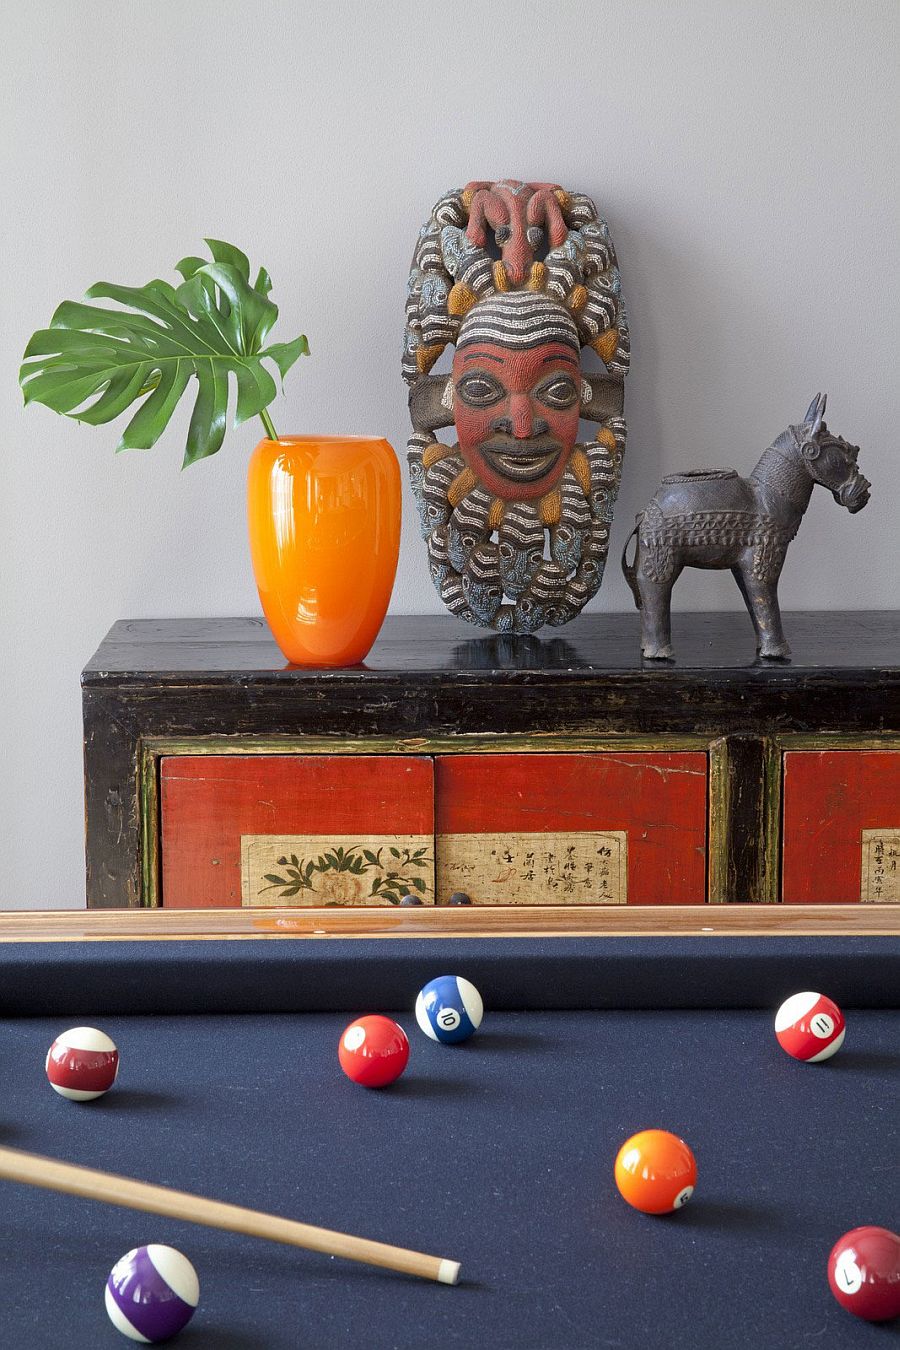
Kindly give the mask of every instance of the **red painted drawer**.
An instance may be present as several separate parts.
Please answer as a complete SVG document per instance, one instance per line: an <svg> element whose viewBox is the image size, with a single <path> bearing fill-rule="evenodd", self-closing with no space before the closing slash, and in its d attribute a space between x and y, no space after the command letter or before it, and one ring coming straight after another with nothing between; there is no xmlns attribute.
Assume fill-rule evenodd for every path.
<svg viewBox="0 0 900 1350"><path fill-rule="evenodd" d="M434 903L433 838L433 761L426 757L320 755L173 756L162 758L160 783L162 904L170 908L265 905L395 904L405 891L417 891L426 903Z"/></svg>
<svg viewBox="0 0 900 1350"><path fill-rule="evenodd" d="M861 900L890 902L900 900L900 750L787 751L783 759L783 837L782 900L787 903L849 903Z"/></svg>
<svg viewBox="0 0 900 1350"><path fill-rule="evenodd" d="M570 904L582 903L699 904L706 900L707 850L707 755L699 752L608 752L591 754L498 754L439 757L435 762L436 871L438 895L454 889L466 891L479 903Z"/></svg>

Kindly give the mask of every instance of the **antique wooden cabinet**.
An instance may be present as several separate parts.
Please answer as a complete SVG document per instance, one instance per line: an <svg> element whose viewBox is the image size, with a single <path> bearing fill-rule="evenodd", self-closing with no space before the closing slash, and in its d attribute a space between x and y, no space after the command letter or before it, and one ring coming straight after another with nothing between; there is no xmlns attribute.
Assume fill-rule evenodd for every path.
<svg viewBox="0 0 900 1350"><path fill-rule="evenodd" d="M391 617L364 666L340 671L286 668L261 619L147 620L117 622L83 673L88 906L390 906L411 892L426 905L444 905L454 891L490 906L681 905L711 902L872 903L900 901L900 615L874 612L791 614L786 626L795 653L790 664L755 661L752 632L744 613L679 615L675 617L676 663L641 663L636 615L585 615L559 633L530 638L483 637L451 617Z"/></svg>

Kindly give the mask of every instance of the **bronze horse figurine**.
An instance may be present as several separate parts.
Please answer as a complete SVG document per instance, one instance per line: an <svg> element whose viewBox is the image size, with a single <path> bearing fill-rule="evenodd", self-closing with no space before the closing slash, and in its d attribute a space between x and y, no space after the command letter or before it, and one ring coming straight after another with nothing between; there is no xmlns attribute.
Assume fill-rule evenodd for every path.
<svg viewBox="0 0 900 1350"><path fill-rule="evenodd" d="M801 425L789 426L762 455L748 479L731 469L694 470L666 476L645 511L639 514L622 556L622 567L641 615L641 651L646 659L670 659L673 655L670 620L672 586L685 566L713 569L730 568L739 586L755 629L760 658L787 658L791 652L784 635L776 589L790 542L795 536L816 483L826 487L851 514L868 504L871 486L856 466L859 449L828 431L824 421L826 395L816 395ZM628 544L637 535L634 562L627 564Z"/></svg>

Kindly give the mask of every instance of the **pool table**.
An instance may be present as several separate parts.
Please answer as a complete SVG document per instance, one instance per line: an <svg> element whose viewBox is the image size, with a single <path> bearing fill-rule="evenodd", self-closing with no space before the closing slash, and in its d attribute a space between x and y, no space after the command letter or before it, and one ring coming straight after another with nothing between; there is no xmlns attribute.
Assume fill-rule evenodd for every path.
<svg viewBox="0 0 900 1350"><path fill-rule="evenodd" d="M450 1288L244 1237L2 1181L3 1257L0 1261L0 1344L22 1350L94 1350L126 1344L106 1319L102 1292L108 1270L128 1248L151 1241L173 1244L188 1255L201 1277L201 1308L176 1344L192 1350L399 1350L434 1346L500 1350L697 1350L884 1347L896 1331L860 1322L839 1307L828 1290L824 1266L835 1239L861 1223L897 1228L900 1217L900 925L896 906L784 909L735 906L712 913L674 907L567 918L570 930L491 932L491 915L392 911L362 935L359 911L313 916L280 911L0 915L0 1052L6 1089L0 1115L0 1143L460 1260L461 1283ZM654 1219L628 1208L613 1187L612 1162L624 1138L647 1125L668 1128L691 1143L700 1166L696 1195L683 1211ZM56 1033L73 1024L100 1025L119 1044L120 1080L106 1097L82 1106L55 1096L43 1076L43 1056ZM392 1088L367 1092L340 1073L335 1048L344 1025L363 1011L392 1012L408 1030L413 1048L407 1073ZM812 1067L790 1060L774 1041L772 1013L788 994L809 987L829 993L847 1012L847 1042L835 1059ZM460 1047L435 1044L419 1033L411 1010L418 987L447 970L467 976L482 991L487 1011L480 1033Z"/></svg>

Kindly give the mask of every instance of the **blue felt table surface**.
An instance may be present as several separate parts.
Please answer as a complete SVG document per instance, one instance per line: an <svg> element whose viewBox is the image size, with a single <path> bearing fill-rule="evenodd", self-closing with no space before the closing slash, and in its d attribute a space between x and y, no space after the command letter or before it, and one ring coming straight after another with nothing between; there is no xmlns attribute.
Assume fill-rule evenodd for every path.
<svg viewBox="0 0 900 1350"><path fill-rule="evenodd" d="M847 1044L834 1060L819 1066L798 1065L779 1049L763 1011L488 1012L481 1032L465 1046L443 1047L425 1039L408 1013L397 1014L413 1041L408 1074L391 1089L367 1092L343 1078L335 1047L347 1018L339 1014L103 1018L123 1057L119 1083L101 1102L77 1106L54 1095L42 1074L47 1045L62 1028L56 1019L7 1019L0 1027L0 1058L6 1090L0 1112L0 1142L460 1260L463 1283L450 1289L298 1250L1 1182L0 1344L20 1350L93 1350L126 1345L103 1312L103 1285L110 1267L129 1247L150 1241L172 1243L193 1260L201 1280L201 1309L176 1344L184 1350L420 1350L424 1346L500 1350L732 1350L836 1350L899 1345L900 1327L871 1327L842 1311L828 1290L824 1266L831 1246L844 1231L866 1222L897 1228L900 1215L898 1108L900 1014L873 1010L848 1014ZM614 1156L627 1135L650 1125L669 1129L689 1140L700 1166L696 1196L682 1212L666 1218L643 1217L622 1202L611 1179Z"/></svg>

